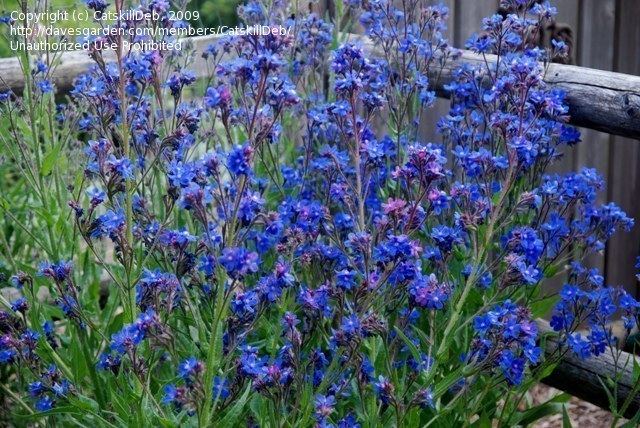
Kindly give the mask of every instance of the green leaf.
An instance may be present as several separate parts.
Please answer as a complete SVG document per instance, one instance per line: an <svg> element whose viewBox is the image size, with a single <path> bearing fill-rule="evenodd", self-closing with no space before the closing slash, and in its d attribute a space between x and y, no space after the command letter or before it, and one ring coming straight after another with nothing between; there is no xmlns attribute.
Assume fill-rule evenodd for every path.
<svg viewBox="0 0 640 428"><path fill-rule="evenodd" d="M562 406L563 416L563 428L572 428L571 420L570 419L567 410L567 406L565 405Z"/></svg>
<svg viewBox="0 0 640 428"><path fill-rule="evenodd" d="M21 419L32 420L36 420L47 416L59 414L67 414L76 416L80 416L81 414L75 406L59 406L45 412L39 412L31 414L25 415L19 415L17 414L13 416Z"/></svg>
<svg viewBox="0 0 640 428"><path fill-rule="evenodd" d="M229 410L219 422L218 425L224 427L236 426L236 423L242 412L247 402L250 395L251 389L251 383L245 389L242 395Z"/></svg>
<svg viewBox="0 0 640 428"><path fill-rule="evenodd" d="M415 361L421 361L420 352L416 346L405 334L398 326L393 327L398 335L409 349Z"/></svg>
<svg viewBox="0 0 640 428"><path fill-rule="evenodd" d="M518 412L514 421L516 424L526 426L547 416L548 416L560 413L564 407L564 405L559 403L553 402L551 400L539 405L531 408L523 412Z"/></svg>
<svg viewBox="0 0 640 428"><path fill-rule="evenodd" d="M531 304L531 312L533 318L542 318L546 316L556 304L559 300L559 296L553 295L554 296L549 296L536 301Z"/></svg>
<svg viewBox="0 0 640 428"><path fill-rule="evenodd" d="M459 380L462 375L462 368L458 368L458 369L450 373L436 384L434 391L435 397L439 397L443 394L453 385Z"/></svg>
<svg viewBox="0 0 640 428"><path fill-rule="evenodd" d="M488 415L484 412L480 415L480 418L472 424L471 423L471 427L478 428L491 428L491 420Z"/></svg>
<svg viewBox="0 0 640 428"><path fill-rule="evenodd" d="M57 161L59 157L61 145L52 148L45 156L42 161L40 169L40 173L42 176L46 176L50 174Z"/></svg>

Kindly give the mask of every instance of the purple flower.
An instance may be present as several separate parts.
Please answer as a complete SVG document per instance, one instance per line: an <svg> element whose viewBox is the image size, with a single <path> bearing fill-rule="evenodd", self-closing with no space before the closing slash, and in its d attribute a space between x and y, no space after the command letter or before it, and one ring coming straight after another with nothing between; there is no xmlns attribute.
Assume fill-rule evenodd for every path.
<svg viewBox="0 0 640 428"><path fill-rule="evenodd" d="M409 291L412 302L416 305L424 308L433 309L442 309L447 301L448 301L451 290L449 285L445 283L439 283L435 275L431 273L428 277L422 276L413 281L410 286Z"/></svg>
<svg viewBox="0 0 640 428"><path fill-rule="evenodd" d="M38 271L38 275L50 278L58 282L62 282L66 281L70 277L73 265L71 261L61 261L57 263L50 263L45 261L41 263Z"/></svg>
<svg viewBox="0 0 640 428"><path fill-rule="evenodd" d="M98 206L99 205L105 201L106 197L106 193L98 188L94 187L91 188L86 191L87 195L90 199L90 204L94 207Z"/></svg>
<svg viewBox="0 0 640 428"><path fill-rule="evenodd" d="M204 99L204 103L207 108L211 109L222 108L226 108L229 106L231 99L231 94L228 88L223 85L221 85L216 88L212 87L207 88L206 93Z"/></svg>
<svg viewBox="0 0 640 428"><path fill-rule="evenodd" d="M319 394L315 398L315 411L316 415L319 419L323 419L329 417L334 411L336 403L335 397L331 395L326 396Z"/></svg>

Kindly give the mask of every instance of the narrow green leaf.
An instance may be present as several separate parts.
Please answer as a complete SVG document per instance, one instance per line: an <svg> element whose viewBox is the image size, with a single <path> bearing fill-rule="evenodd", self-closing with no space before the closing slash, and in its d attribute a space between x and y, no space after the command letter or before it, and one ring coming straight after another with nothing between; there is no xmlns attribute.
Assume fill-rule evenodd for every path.
<svg viewBox="0 0 640 428"><path fill-rule="evenodd" d="M565 405L562 406L563 416L563 428L572 428L571 420L570 419L567 410L567 406Z"/></svg>
<svg viewBox="0 0 640 428"><path fill-rule="evenodd" d="M241 415L242 411L246 404L250 395L251 389L251 383L245 389L242 395L228 411L220 421L218 425L224 427L236 426L236 423Z"/></svg>
<svg viewBox="0 0 640 428"><path fill-rule="evenodd" d="M42 161L40 169L40 173L43 177L49 175L52 171L59 157L60 153L60 147L62 146L58 146L52 148L45 156Z"/></svg>
<svg viewBox="0 0 640 428"><path fill-rule="evenodd" d="M557 414L561 412L564 406L563 404L552 402L546 402L542 404L531 408L523 412L518 412L515 418L514 422L519 425L526 426L543 418L552 415Z"/></svg>

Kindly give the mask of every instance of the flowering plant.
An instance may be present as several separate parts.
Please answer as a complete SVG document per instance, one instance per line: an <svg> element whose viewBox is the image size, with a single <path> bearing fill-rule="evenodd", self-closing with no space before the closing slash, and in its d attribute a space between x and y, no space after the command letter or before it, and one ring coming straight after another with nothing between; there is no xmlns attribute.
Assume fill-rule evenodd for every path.
<svg viewBox="0 0 640 428"><path fill-rule="evenodd" d="M37 246L18 261L10 247L20 243L20 235L8 233L3 241L13 273L9 281L21 294L0 313L0 362L4 391L14 405L7 416L14 423L40 419L79 424L154 426L409 426L501 423L527 425L537 413L522 401L527 389L549 373L567 351L586 359L616 346L608 324L615 311L623 311L628 329L638 324L640 304L624 291L604 286L603 276L578 261L597 250L618 230L634 224L615 204L595 204L603 180L592 168L565 175L544 174L550 164L581 137L570 125L563 92L545 87L545 63L567 50L560 41L549 51L534 46L532 36L556 11L546 2L504 0L505 15L488 17L466 47L483 57L482 65L461 64L446 88L451 98L451 111L436 124L441 142L420 141L421 115L436 99L431 81L461 54L443 39L448 10L419 0L338 3L334 25L291 4L249 2L238 10L247 25L282 26L290 31L223 37L194 58L192 51L126 50L122 47L157 36L115 31L89 40L93 68L76 78L67 103L55 105L50 61L25 59L27 89L21 98L5 91L1 97L8 122L3 144L28 188L20 198L38 208L37 218L21 218L2 197L8 226L26 234ZM113 28L176 28L187 24L169 18L168 1L149 0L136 8L156 12L157 20L120 20ZM567 282L558 297L543 295L540 285L545 279L566 271ZM357 18L371 44L348 40L339 29L351 18ZM535 320L551 311L551 332L542 332ZM101 14L111 6L102 0L88 0L87 7ZM561 347L544 355L546 336L553 336ZM190 70L197 58L204 78ZM125 9L123 0L114 0L117 14ZM29 264L33 256L42 260L37 268ZM575 333L586 322L588 334Z"/></svg>

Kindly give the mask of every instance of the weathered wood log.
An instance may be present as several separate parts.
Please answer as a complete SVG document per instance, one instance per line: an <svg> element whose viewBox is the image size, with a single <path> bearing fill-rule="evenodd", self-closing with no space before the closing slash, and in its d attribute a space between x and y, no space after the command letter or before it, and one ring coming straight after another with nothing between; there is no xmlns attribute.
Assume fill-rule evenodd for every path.
<svg viewBox="0 0 640 428"><path fill-rule="evenodd" d="M545 384L566 392L579 398L605 409L610 408L609 398L603 386L610 379L614 381L617 395L617 405L620 410L626 399L630 398L630 403L623 416L632 419L640 410L640 393L636 390L634 395L632 395L639 379L634 382L634 362L640 365L640 357L623 351L607 348L605 352L597 356L593 356L586 360L582 360L570 352L564 354L562 360L551 374L543 380ZM549 356L557 356L558 344L557 340L547 339L545 353ZM547 322L543 320L538 320L538 325L542 332L552 331ZM617 361L613 356L617 354Z"/></svg>
<svg viewBox="0 0 640 428"><path fill-rule="evenodd" d="M562 64L550 64L544 80L553 88L563 89L566 93L571 117L570 122L575 125L636 139L640 139L640 76L636 76ZM93 63L85 52L67 52L60 55L60 63L53 73L52 78L59 91L67 91L72 87L73 79ZM451 81L454 70L463 62L474 64L484 64L485 57L464 50L461 59L449 62L441 71L437 69L438 79L433 77L432 81L439 96L444 97L449 96L443 87ZM10 88L17 93L21 93L24 87L24 80L19 61L15 58L0 59L0 89ZM191 38L196 52L201 52L210 44L222 36L203 36ZM378 49L366 36L350 35L349 39L361 43L366 50L374 52ZM191 68L200 76L204 76L208 72L199 54ZM490 63L496 60L495 56L486 54L486 60Z"/></svg>

